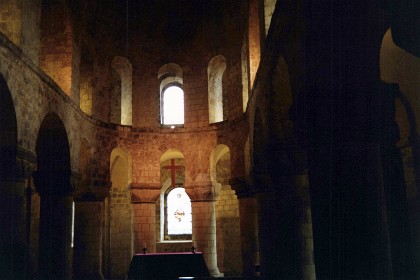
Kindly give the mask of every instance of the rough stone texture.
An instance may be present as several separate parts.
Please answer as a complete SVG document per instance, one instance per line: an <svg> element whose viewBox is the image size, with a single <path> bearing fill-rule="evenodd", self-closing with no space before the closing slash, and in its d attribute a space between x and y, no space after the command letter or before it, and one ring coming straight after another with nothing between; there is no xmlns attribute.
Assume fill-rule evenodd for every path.
<svg viewBox="0 0 420 280"><path fill-rule="evenodd" d="M73 39L72 25L70 21L70 16L67 9L63 9L62 5L56 4L50 4L48 5L43 5L41 13L41 45L39 61L39 65L42 70L54 80L67 95L71 94L72 77Z"/></svg>
<svg viewBox="0 0 420 280"><path fill-rule="evenodd" d="M102 234L103 252L96 251L94 261L102 257L102 270L107 277L117 270L120 278L129 263L129 250L139 251L145 243L151 252L158 250L180 250L185 244L156 244L158 233L155 202L161 191L162 183L160 159L166 151L177 148L184 156L183 182L194 203L195 246L204 251L207 261L215 272L217 253L226 273L238 273L239 261L228 263L226 253L239 254L239 241L231 242L237 230L238 205L230 188L213 191L213 186L233 178L254 177L257 192L278 187L271 179L276 178L277 163L299 160L288 153L290 145L278 151L279 144L294 143L296 134L304 132L297 118L307 112L295 108L304 89L306 69L299 68L304 60L300 43L304 19L289 1L277 3L282 8L272 11L274 1L249 1L249 6L242 1L204 1L197 6L196 1L184 1L183 5L169 6L152 5L151 10L163 12L161 18L147 12L138 17L131 16L145 9L145 1L109 1L106 5L97 1L0 0L0 73L7 83L6 93L13 101L17 139L10 145L0 141L1 149L17 148L18 160L5 161L7 168L20 174L19 181L2 185L8 191L13 183L17 191L37 168L37 142L42 122L49 113L55 113L63 123L70 150L70 166L75 199L86 196L94 201L105 197L102 232L96 232L95 236ZM418 91L419 60L393 44L390 30L383 37L381 56L381 80L399 84L401 93L397 100L397 119L401 140L399 144L403 157L405 180L413 226L419 224L417 189L419 175L418 134L420 123ZM173 62L182 67L185 98L185 126L172 129L160 126L160 94L158 74L160 67ZM34 276L38 276L40 211L41 197L34 191L30 199L18 198L17 215L24 211L20 203L30 209L30 218L21 219L30 229L15 221L9 226L26 234L17 234L18 239L28 239ZM220 55L226 58L226 69L223 76L223 121L209 125L208 91L209 86L207 68L211 59ZM132 123L119 120L118 115L130 115L116 95L111 61L117 56L126 58L132 66L132 101L123 98L132 109ZM310 208L306 181L298 184L303 213L300 226L305 261L302 268L306 279L314 279L314 266ZM230 174L213 181L211 155L219 144L228 145L230 153ZM124 149L130 156L126 168L132 170L130 178L124 178L122 186L114 178L110 166L111 153L116 148ZM247 211L255 211L252 197L242 198L241 225L256 239L257 233L247 218ZM361 77L358 70L342 74L350 86L360 83L371 84L377 71L367 78ZM79 236L83 246L98 248L100 239L84 240L82 236L92 236L88 229ZM268 214L261 230L267 233L277 216ZM255 257L247 249L241 252L253 270ZM363 59L364 49L348 53L360 55L360 61L367 65L370 61ZM277 243L278 236L268 235L268 243ZM369 29L358 31L367 38L372 37ZM319 77L331 77L330 72L319 70ZM272 27L267 37L261 35L268 26L268 21ZM134 235L134 244L125 241L130 239L130 224ZM12 133L1 131L3 138L13 138ZM218 193L216 219L213 205ZM29 164L21 164L25 156L31 159ZM93 257L89 255L86 259L86 269ZM88 218L99 220L97 212ZM275 202L268 199L270 206L275 209ZM375 45L367 39L369 50ZM261 196L260 207L267 199ZM71 259L71 249L65 257ZM111 180L114 185L109 196Z"/></svg>
<svg viewBox="0 0 420 280"><path fill-rule="evenodd" d="M216 230L215 207L215 201L197 201L192 203L193 231L193 246L196 247L198 252L203 252L203 256L211 276L218 276L220 273L217 264Z"/></svg>
<svg viewBox="0 0 420 280"><path fill-rule="evenodd" d="M224 185L218 193L216 204L216 225L217 247L218 266L221 272L223 272L225 276L239 276L242 270L241 247L239 217L239 205L238 200L234 192L229 185Z"/></svg>
<svg viewBox="0 0 420 280"><path fill-rule="evenodd" d="M0 28L1 32L9 38L15 45L19 46L21 42L22 18L22 1L20 0L8 1L4 0L0 2Z"/></svg>
<svg viewBox="0 0 420 280"><path fill-rule="evenodd" d="M112 190L110 194L110 233L109 231L110 239L110 255L111 277L113 279L123 279L128 270L133 252L132 234L133 230L132 219L133 212L132 207L131 200L127 191L120 191Z"/></svg>
<svg viewBox="0 0 420 280"><path fill-rule="evenodd" d="M133 224L134 252L141 253L143 248L146 247L149 253L156 252L156 243L155 212L155 203L134 203L133 206Z"/></svg>
<svg viewBox="0 0 420 280"><path fill-rule="evenodd" d="M82 279L88 276L98 280L102 276L102 231L101 231L103 224L103 201L80 201L75 203L75 217L74 234L75 238L74 243L74 247L73 274L75 279Z"/></svg>

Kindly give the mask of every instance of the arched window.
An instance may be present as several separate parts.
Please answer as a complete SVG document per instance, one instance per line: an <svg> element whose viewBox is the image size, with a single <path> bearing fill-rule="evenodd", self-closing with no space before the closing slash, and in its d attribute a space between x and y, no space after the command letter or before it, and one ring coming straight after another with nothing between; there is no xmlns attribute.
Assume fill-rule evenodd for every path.
<svg viewBox="0 0 420 280"><path fill-rule="evenodd" d="M192 214L191 203L190 199L188 195L183 187L177 187L168 192L166 199L166 211L165 216L167 227L167 236L171 239L179 239L176 237L184 237L181 239L187 239L186 236L192 235Z"/></svg>
<svg viewBox="0 0 420 280"><path fill-rule="evenodd" d="M132 125L132 67L130 61L126 58L117 56L113 58L111 66L113 70L116 74L112 75L113 85L111 95L111 122L116 123L124 125Z"/></svg>
<svg viewBox="0 0 420 280"><path fill-rule="evenodd" d="M224 72L226 68L226 60L223 56L219 55L211 59L208 66L208 93L209 115L209 123L220 122L224 120L223 101L223 86L222 81Z"/></svg>
<svg viewBox="0 0 420 280"><path fill-rule="evenodd" d="M162 108L163 106L162 115L162 124L169 125L177 125L184 124L184 93L181 87L177 84L170 84L162 93Z"/></svg>
<svg viewBox="0 0 420 280"><path fill-rule="evenodd" d="M183 154L179 150L169 149L161 157L160 162L162 190L161 191L160 199L156 205L157 207L157 223L160 223L160 227L157 230L161 241L179 241L192 240L192 211L190 199L184 188L185 178L185 167Z"/></svg>
<svg viewBox="0 0 420 280"><path fill-rule="evenodd" d="M171 126L184 124L184 102L183 79L183 73L182 68L178 65L173 63L169 63L161 67L158 72L158 78L160 81L160 99L161 107L160 105L161 116L160 120L162 125L171 125Z"/></svg>

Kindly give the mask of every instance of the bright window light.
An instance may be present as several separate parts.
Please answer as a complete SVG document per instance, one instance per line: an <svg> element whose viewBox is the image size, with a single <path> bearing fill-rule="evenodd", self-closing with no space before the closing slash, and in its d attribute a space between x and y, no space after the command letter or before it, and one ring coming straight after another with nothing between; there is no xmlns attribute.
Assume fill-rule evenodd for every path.
<svg viewBox="0 0 420 280"><path fill-rule="evenodd" d="M184 92L180 87L176 86L170 86L164 91L163 96L163 124L169 125L184 124Z"/></svg>
<svg viewBox="0 0 420 280"><path fill-rule="evenodd" d="M71 248L75 247L74 246L74 230L75 214L75 204L76 203L72 202L72 216L71 233Z"/></svg>
<svg viewBox="0 0 420 280"><path fill-rule="evenodd" d="M178 187L169 192L167 198L167 210L168 232L169 235L184 234L192 234L192 215L191 202L189 197L184 188Z"/></svg>

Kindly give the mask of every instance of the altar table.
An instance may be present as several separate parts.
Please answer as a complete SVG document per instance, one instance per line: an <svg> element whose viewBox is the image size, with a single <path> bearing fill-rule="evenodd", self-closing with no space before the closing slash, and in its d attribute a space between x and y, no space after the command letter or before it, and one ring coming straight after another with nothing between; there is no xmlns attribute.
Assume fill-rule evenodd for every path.
<svg viewBox="0 0 420 280"><path fill-rule="evenodd" d="M198 252L194 253L190 252L184 252L180 253L161 253L139 254L134 255L131 262L127 278L129 280L140 280L177 279L180 277L208 277L210 276L203 257L202 253Z"/></svg>

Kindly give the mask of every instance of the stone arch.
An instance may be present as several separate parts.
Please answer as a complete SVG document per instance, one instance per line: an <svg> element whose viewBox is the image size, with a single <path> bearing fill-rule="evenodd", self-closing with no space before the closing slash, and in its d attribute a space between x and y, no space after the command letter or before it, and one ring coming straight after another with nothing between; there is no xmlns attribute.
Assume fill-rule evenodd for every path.
<svg viewBox="0 0 420 280"><path fill-rule="evenodd" d="M208 99L209 119L209 123L213 123L220 122L224 120L224 110L223 81L223 76L226 69L226 60L224 56L219 55L212 58L209 63L207 68L208 80Z"/></svg>
<svg viewBox="0 0 420 280"><path fill-rule="evenodd" d="M0 112L1 110L0 119L0 167L1 165L0 174L0 178L14 178L14 176L16 165L17 139L17 122L15 108L13 100L10 91L6 82L2 75L0 77Z"/></svg>
<svg viewBox="0 0 420 280"><path fill-rule="evenodd" d="M110 169L112 185L112 189L116 188L120 190L127 190L132 180L132 160L131 155L124 149L120 148L116 148L112 150L110 160Z"/></svg>
<svg viewBox="0 0 420 280"><path fill-rule="evenodd" d="M106 202L107 220L104 221L107 226L107 232L109 239L105 245L106 262L109 263L110 270L108 277L114 279L119 279L124 277L128 270L133 253L132 218L133 208L131 202L131 197L130 186L132 179L132 161L131 156L127 150L118 147L112 150L110 157L110 176L112 184L112 188Z"/></svg>
<svg viewBox="0 0 420 280"><path fill-rule="evenodd" d="M39 60L39 67L56 82L65 93L70 96L72 95L73 59L74 53L73 44L74 36L69 9L63 0L42 0L41 9L41 23L40 27L41 31L41 42Z"/></svg>
<svg viewBox="0 0 420 280"><path fill-rule="evenodd" d="M70 183L71 170L70 163L70 148L66 130L64 124L57 114L53 113L48 113L42 122L40 127L36 144L37 164L37 170L33 176L35 185L40 195L41 203L40 209L39 242L39 253L38 260L40 277L47 279L67 279L71 270L70 259L69 255L71 242L72 204L73 200L72 195L73 189Z"/></svg>
<svg viewBox="0 0 420 280"><path fill-rule="evenodd" d="M132 66L130 62L127 58L119 56L115 56L111 62L112 70L116 72L118 76L114 82L115 84L111 93L111 122L117 123L121 123L123 125L132 125Z"/></svg>
<svg viewBox="0 0 420 280"><path fill-rule="evenodd" d="M189 234L184 236L174 237L169 236L168 232L167 223L167 197L170 191L171 191L177 187L184 187L185 181L185 165L184 156L182 152L178 150L174 149L169 149L163 153L160 159L161 181L162 186L161 190L160 197L156 204L157 209L156 213L158 229L158 236L160 236L160 241L175 239L190 240L192 236Z"/></svg>
<svg viewBox="0 0 420 280"><path fill-rule="evenodd" d="M183 72L182 68L178 65L174 63L169 63L162 66L158 71L159 88L160 100L160 120L161 124L166 125L183 125L185 120L184 117L184 101L185 97L183 89ZM174 93L174 91L166 91L171 88L175 88L175 91L178 97L176 100L176 104L169 104L165 103L166 93ZM171 119L167 118L168 112L173 117L175 112L176 118L175 123L171 123ZM176 110L170 110L168 109L174 105L176 105ZM178 96L182 95L182 97Z"/></svg>
<svg viewBox="0 0 420 280"><path fill-rule="evenodd" d="M17 124L15 108L11 93L4 78L0 74L0 157L0 256L0 273L4 278L24 277L23 273L28 273L28 271L19 266L19 262L24 263L24 251L20 244L23 240L20 239L22 229L20 224L22 216L22 208L23 204L22 199L23 189L19 189L15 183L16 179L17 128Z"/></svg>
<svg viewBox="0 0 420 280"><path fill-rule="evenodd" d="M216 198L215 204L216 222L216 239L218 266L220 270L226 276L240 276L242 269L241 254L239 208L239 202L234 191L230 185L231 173L231 152L229 147L224 144L218 144L212 151L210 157L210 176L212 183L215 188Z"/></svg>
<svg viewBox="0 0 420 280"><path fill-rule="evenodd" d="M230 177L230 150L228 146L224 144L220 144L215 147L211 153L210 158L210 177L213 185L220 185L216 189L220 189L221 184L227 184ZM220 160L224 161L223 167L219 166L220 162ZM219 169L223 169L225 170L217 170ZM218 174L218 172L224 174Z"/></svg>

